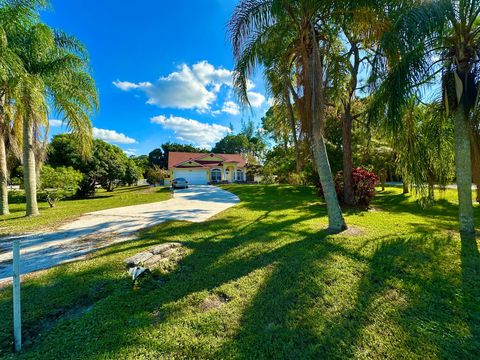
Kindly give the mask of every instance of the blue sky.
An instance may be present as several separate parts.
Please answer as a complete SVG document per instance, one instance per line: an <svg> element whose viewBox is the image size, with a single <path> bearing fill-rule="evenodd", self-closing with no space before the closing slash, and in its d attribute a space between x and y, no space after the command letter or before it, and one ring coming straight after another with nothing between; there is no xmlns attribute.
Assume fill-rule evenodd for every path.
<svg viewBox="0 0 480 360"><path fill-rule="evenodd" d="M74 35L86 45L90 54L92 71L100 96L100 110L92 117L94 136L119 146L129 154L145 154L167 141L186 143L206 147L210 146L227 134L230 122L236 131L240 130L242 120L254 119L257 123L269 106L261 75L256 75L251 81L250 98L254 112L240 110L231 90L232 53L226 32L226 24L237 1L231 0L190 0L186 1L144 0L136 2L121 0L53 0L51 9L42 13L42 19L49 25ZM64 131L57 114L51 114L51 135Z"/></svg>

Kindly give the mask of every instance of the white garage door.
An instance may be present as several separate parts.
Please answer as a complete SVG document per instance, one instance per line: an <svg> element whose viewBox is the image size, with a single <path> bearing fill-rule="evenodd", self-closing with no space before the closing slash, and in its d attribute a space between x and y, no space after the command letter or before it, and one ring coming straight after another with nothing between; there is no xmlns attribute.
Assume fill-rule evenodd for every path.
<svg viewBox="0 0 480 360"><path fill-rule="evenodd" d="M196 185L203 184L207 184L207 170L183 170L185 169L180 170L176 169L173 173L174 178L185 178L188 182L188 183L193 185L198 184Z"/></svg>

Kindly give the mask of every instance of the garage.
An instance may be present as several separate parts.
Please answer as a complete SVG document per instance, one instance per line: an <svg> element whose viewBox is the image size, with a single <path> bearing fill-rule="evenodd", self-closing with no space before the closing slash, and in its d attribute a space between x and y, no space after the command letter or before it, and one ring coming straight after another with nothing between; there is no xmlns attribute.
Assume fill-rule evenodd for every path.
<svg viewBox="0 0 480 360"><path fill-rule="evenodd" d="M185 178L188 182L189 184L194 185L207 184L207 170L191 169L193 170L183 169L175 169L173 172L173 178Z"/></svg>

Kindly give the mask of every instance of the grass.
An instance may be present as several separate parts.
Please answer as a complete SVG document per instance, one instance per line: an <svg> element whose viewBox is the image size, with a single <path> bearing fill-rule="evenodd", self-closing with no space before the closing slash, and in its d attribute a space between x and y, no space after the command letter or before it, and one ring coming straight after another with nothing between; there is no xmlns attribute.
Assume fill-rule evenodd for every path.
<svg viewBox="0 0 480 360"><path fill-rule="evenodd" d="M95 253L87 260L57 267L25 278L22 289L25 350L19 355L12 355L11 318L11 287L0 289L0 313L5 321L0 322L0 357L16 359L179 359L273 359L357 358L362 359L475 359L480 352L480 259L477 239L458 236L454 192L449 190L434 208L421 209L412 197L400 194L400 189L390 188L379 194L369 212L346 211L346 218L351 229L342 234L328 235L323 231L326 225L325 207L308 187L231 185L225 188L241 196L241 203L202 224L179 222L164 223L143 232L138 240L113 246ZM189 250L183 261L169 274L157 274L142 281L138 290L133 289L122 262L125 258L155 244L180 240ZM480 210L477 204L474 215L479 218Z"/></svg>
<svg viewBox="0 0 480 360"><path fill-rule="evenodd" d="M19 192L11 192L9 197L11 214L6 216L0 217L0 235L42 230L54 226L88 212L117 207L147 203L166 200L170 197L168 189L164 188L151 188L147 186L140 186L136 187L120 187L109 193L101 189L99 189L94 197L85 199L75 199L59 201L54 208L50 208L47 202L39 202L40 217L25 217L25 198L23 193Z"/></svg>

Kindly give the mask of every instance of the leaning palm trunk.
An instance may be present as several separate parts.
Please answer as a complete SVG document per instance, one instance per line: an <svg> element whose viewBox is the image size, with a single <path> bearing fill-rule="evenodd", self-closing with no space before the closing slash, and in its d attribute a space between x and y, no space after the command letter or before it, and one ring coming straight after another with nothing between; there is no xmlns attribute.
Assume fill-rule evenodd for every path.
<svg viewBox="0 0 480 360"><path fill-rule="evenodd" d="M7 159L5 141L5 137L0 133L0 215L5 215L9 214L8 193L8 176Z"/></svg>
<svg viewBox="0 0 480 360"><path fill-rule="evenodd" d="M472 191L472 180L471 157L469 126L464 105L464 100L462 99L459 104L455 114L455 154L456 178L458 194L460 231L464 233L474 233L475 231L473 216Z"/></svg>
<svg viewBox="0 0 480 360"><path fill-rule="evenodd" d="M335 191L335 187L332 175L323 135L315 130L311 137L312 139L312 152L319 175L327 208L329 223L329 229L333 231L341 231L347 228L339 205L337 196Z"/></svg>
<svg viewBox="0 0 480 360"><path fill-rule="evenodd" d="M34 132L32 121L29 116L25 116L23 130L23 167L24 185L26 197L26 216L35 216L39 214L37 202L36 175L36 169L34 147L33 130Z"/></svg>
<svg viewBox="0 0 480 360"><path fill-rule="evenodd" d="M315 162L320 179L327 208L329 223L329 230L336 232L342 231L347 228L346 224L343 217L336 193L333 178L325 145L323 113L325 104L323 96L323 78L322 74L323 70L321 62L320 52L314 35L313 37L313 51L309 54L310 56L305 74L306 76L305 86L307 114L311 131L310 135L312 151Z"/></svg>

